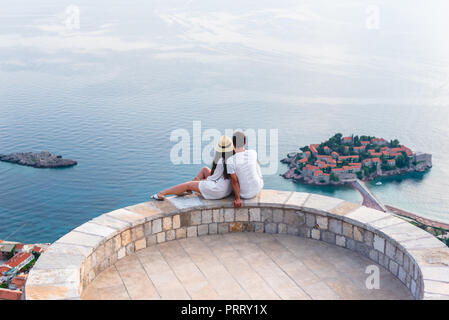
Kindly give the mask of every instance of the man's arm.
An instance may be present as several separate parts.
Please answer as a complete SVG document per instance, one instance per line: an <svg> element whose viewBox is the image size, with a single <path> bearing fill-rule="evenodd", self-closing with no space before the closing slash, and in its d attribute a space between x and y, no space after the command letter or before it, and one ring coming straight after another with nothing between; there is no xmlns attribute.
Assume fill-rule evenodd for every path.
<svg viewBox="0 0 449 320"><path fill-rule="evenodd" d="M230 174L231 184L235 196L235 200L233 203L234 207L236 208L240 208L242 204L242 202L240 198L240 189L238 179L235 173L234 174Z"/></svg>

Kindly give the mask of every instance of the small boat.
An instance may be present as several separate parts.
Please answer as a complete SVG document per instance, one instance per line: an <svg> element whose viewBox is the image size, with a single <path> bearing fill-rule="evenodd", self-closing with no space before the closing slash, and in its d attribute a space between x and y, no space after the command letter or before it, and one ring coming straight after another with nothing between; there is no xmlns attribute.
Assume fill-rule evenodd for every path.
<svg viewBox="0 0 449 320"><path fill-rule="evenodd" d="M382 185L382 182L379 181L374 184L376 185Z"/></svg>

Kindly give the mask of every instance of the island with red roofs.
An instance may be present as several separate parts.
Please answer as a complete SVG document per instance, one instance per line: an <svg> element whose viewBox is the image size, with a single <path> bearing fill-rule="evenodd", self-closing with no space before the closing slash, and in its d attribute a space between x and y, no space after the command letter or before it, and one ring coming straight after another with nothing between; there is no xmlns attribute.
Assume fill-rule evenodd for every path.
<svg viewBox="0 0 449 320"><path fill-rule="evenodd" d="M288 171L284 173L283 177L308 184L321 185L339 185L356 180L368 181L380 177L400 175L410 172L423 172L432 167L432 155L427 153L413 151L400 143L397 139L388 141L383 138L364 135L360 136L354 135L343 137L342 133L337 133L326 141L319 144L312 144L300 148L301 152L291 152L280 162L288 164Z"/></svg>

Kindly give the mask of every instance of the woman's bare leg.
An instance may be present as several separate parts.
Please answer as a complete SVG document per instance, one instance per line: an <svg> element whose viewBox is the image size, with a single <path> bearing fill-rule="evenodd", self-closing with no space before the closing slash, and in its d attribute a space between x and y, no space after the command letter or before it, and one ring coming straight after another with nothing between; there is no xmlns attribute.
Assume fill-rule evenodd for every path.
<svg viewBox="0 0 449 320"><path fill-rule="evenodd" d="M206 179L210 176L211 172L211 169L206 166L202 168L201 169L197 175L193 180L194 181L198 181Z"/></svg>
<svg viewBox="0 0 449 320"><path fill-rule="evenodd" d="M179 195L189 190L194 191L198 193L200 193L199 186L199 181L189 181L169 188L159 192L158 196L163 199L165 195Z"/></svg>

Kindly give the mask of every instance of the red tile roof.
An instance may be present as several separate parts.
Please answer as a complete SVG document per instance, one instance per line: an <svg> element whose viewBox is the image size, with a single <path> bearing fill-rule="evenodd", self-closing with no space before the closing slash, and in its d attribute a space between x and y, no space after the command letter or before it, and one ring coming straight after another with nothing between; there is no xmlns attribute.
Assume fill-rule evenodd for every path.
<svg viewBox="0 0 449 320"><path fill-rule="evenodd" d="M26 281L27 277L26 275L19 275L12 279L10 283L14 285L19 289L21 289L24 285Z"/></svg>
<svg viewBox="0 0 449 320"><path fill-rule="evenodd" d="M37 252L42 253L43 251L43 249L42 248L38 246L34 246L32 250L32 252Z"/></svg>
<svg viewBox="0 0 449 320"><path fill-rule="evenodd" d="M10 267L2 266L0 266L0 274L1 274L5 272L9 271Z"/></svg>
<svg viewBox="0 0 449 320"><path fill-rule="evenodd" d="M340 155L339 160L354 159L358 159L359 157L359 155L351 155L347 156L341 156Z"/></svg>
<svg viewBox="0 0 449 320"><path fill-rule="evenodd" d="M16 267L19 265L31 256L31 253L19 253L17 254L5 263L5 265L12 267Z"/></svg>
<svg viewBox="0 0 449 320"><path fill-rule="evenodd" d="M331 160L333 158L331 156L327 155L317 155L316 157L319 159L327 159Z"/></svg>
<svg viewBox="0 0 449 320"><path fill-rule="evenodd" d="M407 155L408 156L412 156L413 154L412 150L403 145L401 148L403 152L404 151L405 151Z"/></svg>
<svg viewBox="0 0 449 320"><path fill-rule="evenodd" d="M382 138L375 138L371 139L371 142L375 143L376 142L386 142L386 140Z"/></svg>
<svg viewBox="0 0 449 320"><path fill-rule="evenodd" d="M20 300L22 295L22 292L17 290L12 290L8 289L0 288L0 300Z"/></svg>
<svg viewBox="0 0 449 320"><path fill-rule="evenodd" d="M357 168L361 168L362 164L360 163L349 163L349 166Z"/></svg>
<svg viewBox="0 0 449 320"><path fill-rule="evenodd" d="M308 164L302 169L305 170L310 170L314 171L319 169L319 168L313 165Z"/></svg>

